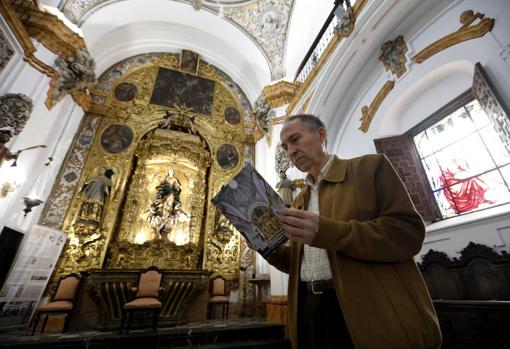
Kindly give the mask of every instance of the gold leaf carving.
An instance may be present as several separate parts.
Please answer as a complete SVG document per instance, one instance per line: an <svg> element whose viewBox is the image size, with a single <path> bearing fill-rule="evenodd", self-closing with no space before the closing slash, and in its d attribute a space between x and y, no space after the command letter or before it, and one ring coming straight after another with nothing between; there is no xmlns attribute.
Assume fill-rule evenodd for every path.
<svg viewBox="0 0 510 349"><path fill-rule="evenodd" d="M366 133L368 130L375 114L383 101L392 89L393 89L395 82L390 80L391 81L387 81L378 93L370 105L370 107L366 106L362 106L362 118L360 118L361 124L358 129Z"/></svg>
<svg viewBox="0 0 510 349"><path fill-rule="evenodd" d="M232 279L239 278L240 258L240 234L234 231L228 235L216 231L216 208L209 202L224 183L231 179L244 164L244 154L253 150L253 137L245 128L246 109L241 108L241 98L224 85L225 74L206 62L200 61L197 75L215 81L212 116L194 114L185 108L160 106L149 103L159 66L177 70L179 62L178 54L166 54L153 57L143 56L145 64L137 65L135 59L118 63L122 74L114 80L100 80L102 85L91 92L101 104L92 104L90 113L101 118L93 143L88 154L82 155L86 158L77 187L81 188L85 180L92 177L101 168L113 169L111 194L103 206L104 216L98 226L91 227L75 224L83 200L78 191L72 197L62 227L69 235L69 240L58 266L58 273L82 271L92 268L137 268L155 264L163 268L180 268L210 271L227 275ZM185 189L182 193L183 210L191 216L183 231L187 240L169 242L153 239L147 224L146 211L155 193L155 186L168 167L172 167ZM133 131L133 141L121 152L113 154L104 150L101 141L103 133L112 125L126 126ZM231 144L239 154L239 162L232 168L222 169L216 161L215 152L223 144ZM136 86L137 93L133 99L125 102L116 99L114 91L120 83L128 83ZM223 119L227 107L239 109L241 119L238 124L230 124ZM167 113L174 114L175 118L165 125ZM138 232L146 230L143 241L137 239ZM194 133L188 126L193 125Z"/></svg>
<svg viewBox="0 0 510 349"><path fill-rule="evenodd" d="M484 14L478 13L474 14L473 10L467 10L462 13L460 17L460 22L462 25L458 30L450 34L449 34L434 42L422 50L412 57L412 60L417 63L421 63L436 54L447 48L462 42L482 36L493 29L495 20L492 18L484 18ZM475 25L470 25L478 19L481 20Z"/></svg>

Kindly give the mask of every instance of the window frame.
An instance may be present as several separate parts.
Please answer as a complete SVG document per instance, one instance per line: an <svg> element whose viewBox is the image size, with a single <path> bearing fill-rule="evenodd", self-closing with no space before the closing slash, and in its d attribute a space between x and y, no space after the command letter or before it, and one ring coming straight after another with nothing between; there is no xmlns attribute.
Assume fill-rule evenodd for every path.
<svg viewBox="0 0 510 349"><path fill-rule="evenodd" d="M434 206L434 208L438 214L438 218L435 222L442 221L453 218L467 215L473 213L491 209L500 206L509 204L510 202L500 204L488 207L460 213L448 217L444 217L436 200L433 189L428 178L426 171L420 158L419 152L414 141L414 137L432 126L436 123L445 118L463 106L474 100L478 100L477 96L473 93L473 88L471 87L460 95L452 100L432 114L404 133L403 136L407 137L411 145L411 151L415 158L424 176L428 180L424 184L431 199L431 202ZM496 166L495 169L501 168L501 166Z"/></svg>

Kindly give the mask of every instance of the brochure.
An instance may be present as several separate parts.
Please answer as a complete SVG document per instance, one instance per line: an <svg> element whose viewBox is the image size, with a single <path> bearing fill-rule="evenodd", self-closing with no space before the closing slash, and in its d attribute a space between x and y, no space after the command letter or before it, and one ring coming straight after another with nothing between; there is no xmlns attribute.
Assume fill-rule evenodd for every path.
<svg viewBox="0 0 510 349"><path fill-rule="evenodd" d="M284 202L281 198L255 169L248 162L244 167L232 180L222 187L218 194L211 200L226 218L235 226L253 248L264 257L268 257L283 243L287 241L277 216L277 212L286 206Z"/></svg>

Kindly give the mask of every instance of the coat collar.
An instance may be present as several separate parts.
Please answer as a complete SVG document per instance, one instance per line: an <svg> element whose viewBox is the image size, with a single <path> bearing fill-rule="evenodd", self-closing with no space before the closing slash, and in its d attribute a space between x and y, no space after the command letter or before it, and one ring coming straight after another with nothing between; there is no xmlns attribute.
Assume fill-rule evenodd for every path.
<svg viewBox="0 0 510 349"><path fill-rule="evenodd" d="M328 172L327 173L323 179L324 180L331 182L342 182L345 178L346 177L347 167L348 161L343 160L334 155L334 158Z"/></svg>
<svg viewBox="0 0 510 349"><path fill-rule="evenodd" d="M344 181L346 176L348 161L340 159L335 154L330 167L327 173L324 177L323 180L330 182L337 183ZM300 209L304 209L305 203L308 202L310 195L310 187L308 184L301 192L296 199L293 206Z"/></svg>

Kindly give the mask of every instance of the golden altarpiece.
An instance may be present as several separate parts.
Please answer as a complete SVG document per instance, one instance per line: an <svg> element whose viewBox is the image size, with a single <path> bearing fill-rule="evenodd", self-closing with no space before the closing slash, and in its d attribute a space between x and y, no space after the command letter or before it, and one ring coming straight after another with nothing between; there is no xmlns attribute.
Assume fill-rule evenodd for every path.
<svg viewBox="0 0 510 349"><path fill-rule="evenodd" d="M221 187L242 168L244 162L253 160L254 140L250 126L250 104L238 86L219 69L201 60L195 52L183 50L181 54L154 54L137 56L116 65L104 73L92 94L94 103L84 120L94 120L94 133L87 134L82 125L76 140L89 139L88 150L78 156L69 155L66 161L72 164L74 158L83 164L60 227L68 234L68 242L59 261L54 279L66 273L79 272L86 276L86 290L98 307L100 328L112 328L119 322L122 303L126 300L130 285L136 276L136 271L153 265L165 270L165 291L161 323L174 324L186 321L186 309L192 298L205 289L211 274L221 274L228 278L230 287L240 288L239 312L243 312L242 305L246 305L246 282L239 273L253 267L254 258L236 231L217 212L211 200ZM68 176L63 168L61 176Z"/></svg>

